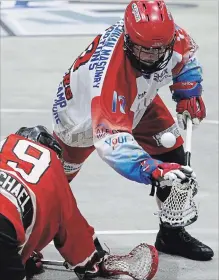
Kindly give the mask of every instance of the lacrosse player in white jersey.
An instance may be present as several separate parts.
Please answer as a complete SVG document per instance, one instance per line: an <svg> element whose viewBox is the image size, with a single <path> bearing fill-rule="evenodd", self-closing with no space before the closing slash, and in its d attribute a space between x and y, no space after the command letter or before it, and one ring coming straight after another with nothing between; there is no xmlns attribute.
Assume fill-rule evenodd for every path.
<svg viewBox="0 0 219 280"><path fill-rule="evenodd" d="M70 182L76 175L89 155L96 149L100 157L118 173L130 180L148 185L154 184L158 186L157 196L159 204L169 196L161 194L160 182L162 181L162 190L171 181L176 188L186 179L195 180L193 170L189 167L185 167L185 154L183 146L183 141L178 128L171 114L157 93L162 87L171 83L170 89L172 98L176 103L176 109L179 126L186 130L186 117L190 118L195 127L206 117L206 110L202 95L202 68L199 63L196 54L198 46L185 30L176 24L164 1L154 1L136 0L129 3L125 11L124 18L113 25L97 36L75 61L66 73L58 88L57 94L53 106L53 112L54 134L64 151L64 169ZM195 219L173 225L161 221L155 245L158 250L170 254L174 254L196 260L210 260L214 254L211 248L194 238L185 230L185 226L196 220ZM164 147L161 143L161 137L165 132L170 132L176 136L176 143L170 148ZM189 187L187 182L184 188Z"/></svg>

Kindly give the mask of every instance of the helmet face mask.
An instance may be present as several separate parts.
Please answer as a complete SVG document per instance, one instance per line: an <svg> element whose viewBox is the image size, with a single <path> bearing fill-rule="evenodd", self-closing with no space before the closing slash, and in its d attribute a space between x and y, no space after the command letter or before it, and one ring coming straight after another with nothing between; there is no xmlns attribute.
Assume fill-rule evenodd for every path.
<svg viewBox="0 0 219 280"><path fill-rule="evenodd" d="M124 50L134 68L144 74L150 74L165 68L172 56L175 39L175 25L171 14L168 10L164 1L132 0L126 9L124 17Z"/></svg>
<svg viewBox="0 0 219 280"><path fill-rule="evenodd" d="M150 74L161 70L166 67L166 66L171 58L173 53L173 48L175 40L175 35L171 43L166 47L163 46L155 48L151 47L152 48L148 48L132 43L128 35L125 35L124 44L124 49L126 54L130 60L133 67L137 70L143 74Z"/></svg>
<svg viewBox="0 0 219 280"><path fill-rule="evenodd" d="M159 60L165 56L166 49L162 47L158 49L141 47L142 46L136 45L134 45L133 48L133 53L138 60L142 63L148 66L152 66L154 64Z"/></svg>

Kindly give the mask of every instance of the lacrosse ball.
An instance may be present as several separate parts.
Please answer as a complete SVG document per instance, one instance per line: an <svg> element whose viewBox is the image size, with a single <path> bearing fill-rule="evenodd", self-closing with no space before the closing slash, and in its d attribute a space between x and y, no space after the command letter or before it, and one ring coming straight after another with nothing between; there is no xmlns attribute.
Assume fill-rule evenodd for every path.
<svg viewBox="0 0 219 280"><path fill-rule="evenodd" d="M166 148L170 148L174 146L176 142L176 137L171 132L168 132L164 133L161 137L160 141L163 147L164 146Z"/></svg>

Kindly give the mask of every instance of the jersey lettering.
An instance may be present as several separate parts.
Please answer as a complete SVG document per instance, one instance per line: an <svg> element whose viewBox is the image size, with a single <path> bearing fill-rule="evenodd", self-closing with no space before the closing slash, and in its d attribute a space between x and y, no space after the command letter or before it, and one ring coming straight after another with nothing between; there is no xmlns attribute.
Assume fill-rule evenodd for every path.
<svg viewBox="0 0 219 280"><path fill-rule="evenodd" d="M17 172L21 175L24 180L32 184L37 184L42 176L46 171L50 165L51 159L51 157L50 150L41 146L26 140L21 139L20 138L15 145L12 150L13 154L16 156L17 160L15 161L8 161L7 164ZM28 167L24 169L24 163L28 163ZM18 167L22 163L22 168Z"/></svg>
<svg viewBox="0 0 219 280"><path fill-rule="evenodd" d="M19 211L22 218L23 225L25 230L30 226L33 218L33 204L30 196L25 187L16 179L12 176L10 175L6 172L2 170L0 170L0 193L10 200L13 204L15 200L16 201L16 205L19 207Z"/></svg>
<svg viewBox="0 0 219 280"><path fill-rule="evenodd" d="M73 72L77 70L80 66L85 65L90 59L94 53L99 43L101 35L98 35L94 40L85 50L75 61L73 65Z"/></svg>

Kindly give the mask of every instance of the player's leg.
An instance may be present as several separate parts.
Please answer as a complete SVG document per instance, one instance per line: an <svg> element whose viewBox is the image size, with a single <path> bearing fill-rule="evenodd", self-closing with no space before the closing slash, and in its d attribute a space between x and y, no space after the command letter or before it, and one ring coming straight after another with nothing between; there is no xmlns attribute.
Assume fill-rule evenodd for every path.
<svg viewBox="0 0 219 280"><path fill-rule="evenodd" d="M134 134L135 138L142 147L154 158L167 162L174 162L182 164L185 164L185 158L183 144L183 140L172 116L159 96L157 96L150 106L149 106L137 127L134 130ZM156 239L155 246L158 250L170 254L175 254L197 260L208 260L212 258L214 254L212 250L207 246L191 236L184 228L175 229L166 227L160 223L160 229ZM167 131L172 132L177 138L176 144L171 148L166 148L161 146L160 139L161 135ZM160 206L160 202L157 197L158 207Z"/></svg>
<svg viewBox="0 0 219 280"><path fill-rule="evenodd" d="M156 239L155 246L158 250L164 252L164 253L180 255L191 259L198 260L208 260L212 258L214 254L211 248L197 240L197 239L191 236L184 228L170 229L162 225L162 222L160 225L160 230L158 234ZM163 161L170 162L176 162L180 164L185 164L184 150L182 146L175 150L165 153L161 155L156 155L152 157Z"/></svg>
<svg viewBox="0 0 219 280"><path fill-rule="evenodd" d="M64 170L69 182L76 176L82 167L84 162L95 149L95 147L94 146L86 147L72 147L65 144L61 139L57 137L55 133L53 133L54 136L62 148L63 154L63 160Z"/></svg>
<svg viewBox="0 0 219 280"><path fill-rule="evenodd" d="M21 257L18 252L19 251L18 244L19 246L17 239L16 232L13 225L6 217L1 214L0 215L0 279L3 280L21 280L25 278L25 270Z"/></svg>
<svg viewBox="0 0 219 280"><path fill-rule="evenodd" d="M66 179L63 175L63 181L61 177L59 183L62 185L62 190L59 194L59 200L58 202L61 207L61 218L59 228L59 230L54 239L54 243L59 252L74 271L79 279L88 279L96 277L105 277L110 275L130 273L130 276L134 275L135 280L152 279L157 270L158 264L158 254L155 247L144 244L135 248L129 256L124 256L118 257L110 255L103 250L97 239L94 242L93 238L94 230L92 232L90 227L78 208L75 198L67 184ZM140 269L136 273L136 267ZM145 276L140 279L140 275Z"/></svg>

